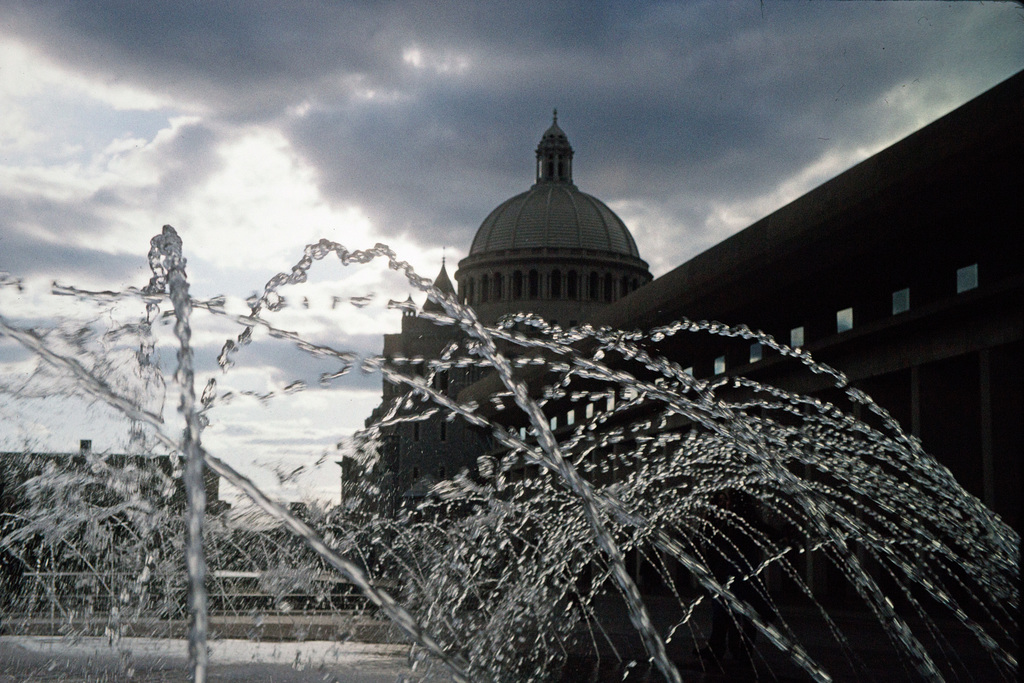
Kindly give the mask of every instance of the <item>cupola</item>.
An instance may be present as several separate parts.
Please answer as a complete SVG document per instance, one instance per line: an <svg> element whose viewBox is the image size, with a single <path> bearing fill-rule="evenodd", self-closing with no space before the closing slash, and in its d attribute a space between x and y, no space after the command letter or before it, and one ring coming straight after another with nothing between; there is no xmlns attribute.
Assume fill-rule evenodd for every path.
<svg viewBox="0 0 1024 683"><path fill-rule="evenodd" d="M460 299L472 305L482 322L489 324L512 312L529 311L554 322L571 325L588 320L596 310L631 293L652 279L646 262L641 259L635 241L622 220L604 202L578 189L573 181L573 150L564 131L559 127L556 109L550 127L544 132L536 150L535 182L528 190L501 203L484 219L455 275Z"/></svg>
<svg viewBox="0 0 1024 683"><path fill-rule="evenodd" d="M536 150L537 165L536 170L536 183L559 182L572 184L572 168L573 150L564 131L557 124L557 108L553 113L553 123L544 134Z"/></svg>

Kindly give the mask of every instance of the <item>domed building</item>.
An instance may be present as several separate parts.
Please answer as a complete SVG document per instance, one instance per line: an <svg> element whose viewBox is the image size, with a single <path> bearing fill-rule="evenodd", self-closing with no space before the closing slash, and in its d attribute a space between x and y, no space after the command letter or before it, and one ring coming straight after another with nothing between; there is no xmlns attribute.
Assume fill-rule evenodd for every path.
<svg viewBox="0 0 1024 683"><path fill-rule="evenodd" d="M459 298L473 307L484 324L493 324L506 315L523 311L537 314L551 322L567 326L590 321L595 312L652 280L647 264L640 258L634 239L619 217L600 200L579 190L573 182L573 150L564 131L557 125L557 114L538 145L535 183L529 190L502 203L485 218L455 275ZM438 412L421 420L403 420L404 408L396 408L407 395L407 385L385 380L382 403L366 421L367 426L387 420L392 424L381 428L378 471L383 509L392 512L425 496L433 483L474 467L478 457L494 448L489 432ZM431 374L430 359L438 358L449 344L462 338L457 328L439 325L417 315L411 307L403 312L401 333L385 335L384 354L393 369L410 376L429 377L434 387L453 397L482 377L479 367L456 368ZM457 293L443 265L434 285L447 294ZM441 306L428 300L422 310L439 313Z"/></svg>
<svg viewBox="0 0 1024 683"><path fill-rule="evenodd" d="M536 173L534 186L500 204L484 220L476 234L467 257L461 261L455 275L461 300L473 306L484 323L493 323L506 314L525 310L565 326L588 320L593 312L652 280L647 263L641 259L635 241L621 219L602 201L579 190L573 182L573 149L557 121L557 110L551 127L544 133L536 151Z"/></svg>

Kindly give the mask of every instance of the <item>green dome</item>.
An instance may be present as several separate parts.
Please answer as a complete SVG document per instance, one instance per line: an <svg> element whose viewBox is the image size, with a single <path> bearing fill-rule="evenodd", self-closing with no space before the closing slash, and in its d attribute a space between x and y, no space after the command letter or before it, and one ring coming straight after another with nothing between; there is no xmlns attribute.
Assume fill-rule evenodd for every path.
<svg viewBox="0 0 1024 683"><path fill-rule="evenodd" d="M614 253L639 258L639 252L632 236L620 218L600 200L579 190L569 182L539 180L531 189L504 202L492 211L483 222L474 239L469 254L473 255L497 251L542 248L556 248Z"/></svg>
<svg viewBox="0 0 1024 683"><path fill-rule="evenodd" d="M601 252L640 258L635 242L620 218L600 200L577 189L572 180L573 150L563 130L557 125L557 109L551 127L544 133L536 151L536 182L531 189L504 202L491 212L483 222L474 239L469 254L473 255L510 250L554 248Z"/></svg>

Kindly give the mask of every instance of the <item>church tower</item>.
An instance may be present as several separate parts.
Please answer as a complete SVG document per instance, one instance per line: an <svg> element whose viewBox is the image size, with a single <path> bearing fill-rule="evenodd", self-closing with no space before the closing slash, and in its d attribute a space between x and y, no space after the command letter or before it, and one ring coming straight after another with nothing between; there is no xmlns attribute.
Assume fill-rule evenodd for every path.
<svg viewBox="0 0 1024 683"><path fill-rule="evenodd" d="M556 109L551 126L544 133L536 149L535 182L530 189L503 202L486 217L477 232L467 257L461 261L455 276L462 300L474 307L483 322L492 324L505 315L526 310L566 327L588 321L596 310L629 294L652 279L647 263L641 259L634 239L620 218L602 201L577 189L573 179L574 151L566 134L558 124Z"/></svg>
<svg viewBox="0 0 1024 683"><path fill-rule="evenodd" d="M467 257L461 260L455 276L460 300L472 306L484 324L493 324L506 315L527 310L564 326L587 322L595 312L652 280L647 263L640 258L634 239L620 218L600 200L579 190L573 182L573 148L558 122L556 109L551 126L544 132L536 149L535 181L530 189L503 202L486 217L477 232ZM476 466L477 458L492 449L490 433L438 412L424 420L397 423L382 430L381 465L385 473L382 486L393 510L423 498L434 483ZM407 375L431 378L434 388L454 398L462 389L481 379L481 369L472 367L433 372L429 360L439 358L449 344L462 338L458 328L438 325L407 310L403 313L401 333L385 335L384 353L395 369ZM371 425L407 394L404 386L384 381L383 403L366 422ZM443 262L433 286L448 294L457 293ZM443 307L428 299L422 310L438 313Z"/></svg>

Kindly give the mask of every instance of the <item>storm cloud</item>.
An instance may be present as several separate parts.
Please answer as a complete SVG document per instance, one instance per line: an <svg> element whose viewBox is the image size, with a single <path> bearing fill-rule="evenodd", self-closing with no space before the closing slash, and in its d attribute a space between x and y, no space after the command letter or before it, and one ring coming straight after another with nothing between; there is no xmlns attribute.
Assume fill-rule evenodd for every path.
<svg viewBox="0 0 1024 683"><path fill-rule="evenodd" d="M146 283L149 239L168 223L183 236L195 296L225 295L237 307L277 272L289 272L307 244L324 237L358 249L385 241L426 276L434 276L445 252L450 274L490 210L533 184L533 152L555 109L575 150L574 179L579 188L603 200L622 217L658 276L1024 68L1024 11L1018 3L574 2L153 2L0 0L0 268L46 289L51 281L114 289ZM311 286L291 298L320 306L306 322L281 316L305 335L370 354L380 351L380 333L397 329L399 314L333 310L333 299L377 293L377 302L406 298L411 288L385 268L345 271L318 263ZM274 342L244 370L272 383L298 378L313 382L321 369L306 365L288 345ZM366 411L336 408L342 400L318 389L303 396L302 419L320 411L336 416L309 427L322 442L360 426ZM379 378L353 377L350 399L363 407L377 390ZM45 319L47 302L25 296L5 300L32 320ZM198 342L201 371L211 377L217 340L208 335ZM232 409L240 432L255 433L263 418Z"/></svg>
<svg viewBox="0 0 1024 683"><path fill-rule="evenodd" d="M200 116L223 131L252 124L274 126L316 171L318 187L328 201L360 207L384 237L407 233L419 241L463 249L490 208L532 183L532 151L555 106L577 151L577 185L607 202L649 206L674 224L679 243L716 241L744 225L721 222L722 206L744 206L735 221L754 221L769 210L782 182L803 178L782 200L788 200L1010 75L1022 66L1021 9L1009 3L987 7L918 3L642 3L288 3L51 3L8 3L8 30L65 66L98 81L126 83ZM677 261L694 253L682 245L670 255Z"/></svg>

